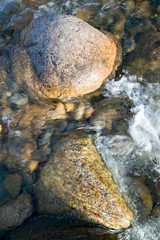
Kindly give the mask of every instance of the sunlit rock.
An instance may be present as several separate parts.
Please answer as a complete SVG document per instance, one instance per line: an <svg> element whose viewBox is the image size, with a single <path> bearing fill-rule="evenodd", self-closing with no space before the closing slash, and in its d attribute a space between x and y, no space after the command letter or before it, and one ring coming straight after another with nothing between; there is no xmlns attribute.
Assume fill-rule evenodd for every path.
<svg viewBox="0 0 160 240"><path fill-rule="evenodd" d="M117 52L116 45L110 35L105 35L77 17L66 15L55 16L51 14L35 19L29 26L26 31L26 38L22 47L16 47L13 54L12 63L13 73L16 81L28 91L29 95L34 98L38 97L43 98L54 98L63 99L67 97L76 97L93 91L99 88L103 83L106 77L108 77L113 70Z"/></svg>
<svg viewBox="0 0 160 240"><path fill-rule="evenodd" d="M37 210L41 213L50 214L60 214L58 213L70 214L75 217L94 223L103 225L107 227L118 229L128 227L133 218L133 214L126 205L117 187L113 181L109 171L104 164L89 136L82 131L72 132L67 136L62 136L55 145L50 159L42 169L35 187L36 195Z"/></svg>

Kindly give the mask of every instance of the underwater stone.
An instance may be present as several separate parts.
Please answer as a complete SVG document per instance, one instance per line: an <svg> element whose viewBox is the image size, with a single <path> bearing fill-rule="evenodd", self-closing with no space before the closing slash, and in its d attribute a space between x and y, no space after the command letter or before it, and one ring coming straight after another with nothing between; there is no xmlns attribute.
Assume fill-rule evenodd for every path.
<svg viewBox="0 0 160 240"><path fill-rule="evenodd" d="M30 195L26 195L22 194L18 196L18 197L7 202L1 206L0 207L0 231L5 230L12 227L16 227L22 224L26 218L27 219L32 213L32 206L31 199Z"/></svg>
<svg viewBox="0 0 160 240"><path fill-rule="evenodd" d="M40 213L49 214L68 214L77 218L108 227L118 229L129 227L131 221L133 218L133 214L126 205L117 187L112 178L110 173L104 164L93 143L91 137L82 131L78 131L76 132L70 132L68 136L61 136L55 145L51 156L45 166L41 170L39 178L35 186L37 209Z"/></svg>

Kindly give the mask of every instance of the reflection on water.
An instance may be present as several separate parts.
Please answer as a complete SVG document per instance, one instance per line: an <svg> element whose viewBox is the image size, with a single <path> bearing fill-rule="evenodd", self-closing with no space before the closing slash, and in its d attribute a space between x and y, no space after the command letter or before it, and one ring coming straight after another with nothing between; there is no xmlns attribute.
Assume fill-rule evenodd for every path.
<svg viewBox="0 0 160 240"><path fill-rule="evenodd" d="M0 134L0 206L21 193L28 193L34 196L34 185L37 179L37 173L39 169L47 160L59 134L75 129L82 128L92 133L95 137L95 142L97 147L126 201L134 213L135 219L130 228L120 233L118 237L121 240L159 240L159 230L160 212L159 208L160 190L160 119L160 85L159 76L160 70L159 66L160 54L159 50L160 6L158 1L129 0L125 1L111 0L77 1L67 0L63 1L27 0L0 0L0 7ZM121 42L123 50L123 61L116 75L98 91L89 95L63 103L36 103L32 101L14 80L12 75L10 59L11 50L18 40L20 35L23 39L23 30L33 19L48 13L61 14L59 13L73 14L86 21L98 29L112 32L115 38ZM148 42L145 48L141 44L144 34L150 37L150 33L155 39L148 37ZM117 235L112 234L109 239L117 239Z"/></svg>

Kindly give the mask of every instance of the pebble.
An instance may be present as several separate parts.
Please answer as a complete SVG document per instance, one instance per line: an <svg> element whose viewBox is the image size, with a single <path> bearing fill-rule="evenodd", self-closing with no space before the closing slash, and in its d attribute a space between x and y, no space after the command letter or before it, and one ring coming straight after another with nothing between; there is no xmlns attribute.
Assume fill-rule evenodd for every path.
<svg viewBox="0 0 160 240"><path fill-rule="evenodd" d="M11 196L16 197L19 193L21 189L22 185L22 176L18 174L11 174L13 175L8 175L3 182L3 184L5 188L11 195Z"/></svg>
<svg viewBox="0 0 160 240"><path fill-rule="evenodd" d="M9 102L12 104L14 104L18 106L20 106L24 105L28 103L28 96L26 94L22 93L16 93L14 94L9 98Z"/></svg>
<svg viewBox="0 0 160 240"><path fill-rule="evenodd" d="M123 43L123 47L122 45L123 49L123 53L128 53L134 50L136 46L136 44L134 38L127 38L129 39L125 39Z"/></svg>

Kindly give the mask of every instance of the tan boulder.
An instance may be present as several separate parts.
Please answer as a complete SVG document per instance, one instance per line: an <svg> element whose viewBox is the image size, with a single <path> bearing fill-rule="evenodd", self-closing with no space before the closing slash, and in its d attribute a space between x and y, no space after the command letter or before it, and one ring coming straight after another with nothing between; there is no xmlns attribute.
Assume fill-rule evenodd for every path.
<svg viewBox="0 0 160 240"><path fill-rule="evenodd" d="M62 213L71 215L90 222L103 225L107 227L118 229L128 227L133 218L133 214L126 205L117 187L112 178L110 173L104 164L95 147L91 139L92 138L82 131L75 132L71 132L68 136L62 136L55 145L50 159L42 169L38 180L35 187L36 195L37 209L40 213L51 214L57 214Z"/></svg>
<svg viewBox="0 0 160 240"><path fill-rule="evenodd" d="M110 75L114 67L117 51L116 45L110 35L105 35L82 20L76 17L68 15L61 15L56 17L52 14L34 19L26 30L26 38L23 46L14 48L12 62L13 73L16 81L27 90L29 94L34 98L38 97L45 98L56 98L63 99L67 97L76 97L94 91L100 87L104 81L104 79Z"/></svg>

